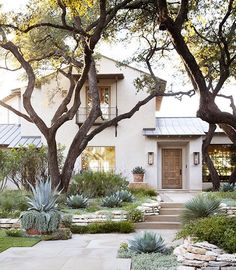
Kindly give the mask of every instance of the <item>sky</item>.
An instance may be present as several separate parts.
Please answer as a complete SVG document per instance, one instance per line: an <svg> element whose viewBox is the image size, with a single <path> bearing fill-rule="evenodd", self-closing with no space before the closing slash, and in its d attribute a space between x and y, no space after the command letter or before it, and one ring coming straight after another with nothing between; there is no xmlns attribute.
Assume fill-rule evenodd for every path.
<svg viewBox="0 0 236 270"><path fill-rule="evenodd" d="M187 97L183 97L181 102L174 98L164 98L162 102L161 112L158 114L161 116L195 116L197 111L199 102L198 95L191 98ZM130 54L134 53L136 48L137 48L137 44L131 42L125 49L123 44L117 44L113 45L107 44L103 44L99 46L99 52L111 58L121 61L125 59L130 56ZM169 65L165 68L157 66L155 70L156 75L161 78L167 81L167 90L173 88L174 91L190 90L192 85L186 85L184 89L181 83L181 77L177 78L173 80L174 70ZM7 73L0 69L0 98L6 95L10 90L24 85L25 83L18 79L19 75L11 73L12 74ZM5 11L13 10L18 10L24 6L27 0L0 0L0 4L2 4ZM235 82L234 84L229 85L226 89L226 94L234 94L236 86ZM221 99L219 102L220 106L225 110L229 110L229 103L225 102ZM236 101L236 94L235 99Z"/></svg>

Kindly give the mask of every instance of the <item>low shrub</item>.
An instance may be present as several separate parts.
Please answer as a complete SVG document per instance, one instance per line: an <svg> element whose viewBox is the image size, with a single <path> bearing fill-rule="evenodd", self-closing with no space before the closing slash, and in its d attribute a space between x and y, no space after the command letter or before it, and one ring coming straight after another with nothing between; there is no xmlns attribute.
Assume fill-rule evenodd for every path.
<svg viewBox="0 0 236 270"><path fill-rule="evenodd" d="M69 228L59 228L58 230L49 235L45 235L41 236L41 239L46 241L53 240L67 240L72 238L72 233Z"/></svg>
<svg viewBox="0 0 236 270"><path fill-rule="evenodd" d="M61 224L66 228L70 228L72 224L72 220L73 216L70 214L63 214L61 217Z"/></svg>
<svg viewBox="0 0 236 270"><path fill-rule="evenodd" d="M108 196L114 193L119 190L123 189L127 189L129 183L121 174L117 174L109 172L97 172L87 171L80 174L78 174L73 177L70 187L69 192L71 194L75 194L79 193L91 198L92 197L101 197Z"/></svg>
<svg viewBox="0 0 236 270"><path fill-rule="evenodd" d="M218 212L219 212L220 206L221 201L218 199L213 197L206 194L200 194L190 200L185 204L185 208L182 214L181 218L183 222L184 223L188 223L194 220L201 218L210 216Z"/></svg>
<svg viewBox="0 0 236 270"><path fill-rule="evenodd" d="M23 211L27 210L28 206L27 204L27 200L26 196L29 194L24 191L16 190L7 190L0 193L0 210L3 211L13 212L14 211Z"/></svg>
<svg viewBox="0 0 236 270"><path fill-rule="evenodd" d="M130 186L128 190L134 195L139 196L148 196L150 197L157 196L157 191L155 189L149 188L132 188Z"/></svg>
<svg viewBox="0 0 236 270"><path fill-rule="evenodd" d="M166 245L165 247L164 241L160 235L152 232L145 231L140 234L137 235L133 240L129 240L129 249L135 252L136 253L158 253L156 252L163 253L166 249Z"/></svg>
<svg viewBox="0 0 236 270"><path fill-rule="evenodd" d="M72 233L79 234L83 234L87 233L91 234L102 233L112 233L116 232L121 233L130 233L134 231L134 224L128 221L115 222L109 221L108 222L100 223L95 223L84 226L72 225L71 228Z"/></svg>
<svg viewBox="0 0 236 270"><path fill-rule="evenodd" d="M218 246L223 249L227 252L232 253L236 253L236 220L234 217L220 216L214 216L198 220L185 225L183 229L177 234L177 238L185 238L189 236L195 237L201 241L207 241Z"/></svg>
<svg viewBox="0 0 236 270"><path fill-rule="evenodd" d="M6 235L10 237L22 237L23 235L23 231L19 229L15 229L11 228L13 229L9 229L5 231Z"/></svg>
<svg viewBox="0 0 236 270"><path fill-rule="evenodd" d="M21 213L21 211L17 210L9 211L0 209L0 218L19 218L19 217Z"/></svg>
<svg viewBox="0 0 236 270"><path fill-rule="evenodd" d="M135 223L138 222L142 222L144 219L144 215L142 211L137 209L131 209L128 213L128 220L129 220Z"/></svg>
<svg viewBox="0 0 236 270"><path fill-rule="evenodd" d="M220 199L231 199L236 200L236 190L235 190L231 192L221 192L223 191L215 192L210 192L207 194L209 194L214 197Z"/></svg>

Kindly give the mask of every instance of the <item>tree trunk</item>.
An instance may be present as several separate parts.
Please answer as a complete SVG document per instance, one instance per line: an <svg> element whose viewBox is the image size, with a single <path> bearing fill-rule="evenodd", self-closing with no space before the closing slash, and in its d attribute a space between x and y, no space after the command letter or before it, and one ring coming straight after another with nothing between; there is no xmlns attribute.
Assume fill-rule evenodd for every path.
<svg viewBox="0 0 236 270"><path fill-rule="evenodd" d="M203 162L205 162L207 166L210 173L210 175L213 187L213 190L217 191L220 187L220 178L216 169L215 168L213 163L208 153L208 148L213 137L216 126L215 124L210 124L209 127L209 129L206 135L206 137L203 141L202 148Z"/></svg>
<svg viewBox="0 0 236 270"><path fill-rule="evenodd" d="M58 186L59 186L59 190L62 190L63 186L63 185L59 169L58 163L57 150L57 146L56 142L55 135L49 137L47 141L48 147L48 164L49 174L51 178L52 184L52 185L54 188Z"/></svg>
<svg viewBox="0 0 236 270"><path fill-rule="evenodd" d="M232 173L229 179L229 183L231 184L235 184L236 182L236 166L235 166L233 171L232 172Z"/></svg>

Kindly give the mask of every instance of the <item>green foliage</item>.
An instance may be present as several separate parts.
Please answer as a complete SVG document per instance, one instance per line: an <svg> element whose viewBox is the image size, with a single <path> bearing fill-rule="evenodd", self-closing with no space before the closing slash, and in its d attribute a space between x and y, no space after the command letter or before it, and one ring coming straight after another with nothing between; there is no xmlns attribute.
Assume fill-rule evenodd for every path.
<svg viewBox="0 0 236 270"><path fill-rule="evenodd" d="M58 230L49 235L43 235L42 234L41 239L46 241L53 240L67 240L72 238L72 234L69 228L59 228Z"/></svg>
<svg viewBox="0 0 236 270"><path fill-rule="evenodd" d="M151 232L144 231L143 233L139 235L139 233L133 240L129 240L129 249L137 253L154 253L159 252L161 253L165 251L166 249L166 245L165 247L164 241L161 236L155 233Z"/></svg>
<svg viewBox="0 0 236 270"><path fill-rule="evenodd" d="M50 179L49 179L45 181L39 180L34 188L31 184L30 186L33 194L29 199L28 197L28 205L30 206L29 210L34 210L44 212L48 212L52 210L57 206L56 204L59 194L57 187L53 190L52 188L52 184Z"/></svg>
<svg viewBox="0 0 236 270"><path fill-rule="evenodd" d="M130 186L128 190L134 195L142 197L140 196L147 196L151 197L153 196L157 196L157 191L151 188L132 188Z"/></svg>
<svg viewBox="0 0 236 270"><path fill-rule="evenodd" d="M120 207L122 205L122 201L119 196L118 196L115 194L108 196L103 199L102 202L102 206L112 208L116 207Z"/></svg>
<svg viewBox="0 0 236 270"><path fill-rule="evenodd" d="M5 234L6 230L0 230L0 252L1 252L11 247L30 247L34 245L40 241L40 238L24 237L10 237Z"/></svg>
<svg viewBox="0 0 236 270"><path fill-rule="evenodd" d="M47 212L32 210L28 210L28 211L22 213L20 217L21 225L22 228L26 230L34 228L35 229L41 233L48 232L52 232L56 231L59 227L59 226L61 219L61 215L59 211L55 210L51 210Z"/></svg>
<svg viewBox="0 0 236 270"><path fill-rule="evenodd" d="M236 190L235 184L233 183L229 184L231 183L227 183L223 184L223 185L220 190L220 191L225 192L232 192Z"/></svg>
<svg viewBox="0 0 236 270"><path fill-rule="evenodd" d="M132 270L176 270L178 265L177 261L176 256L172 255L166 255L159 253L152 253L148 254L142 253L144 254L137 254L132 256Z"/></svg>
<svg viewBox="0 0 236 270"><path fill-rule="evenodd" d="M136 166L138 167L133 168L132 173L135 174L144 174L145 173L145 169L140 166Z"/></svg>
<svg viewBox="0 0 236 270"><path fill-rule="evenodd" d="M116 174L108 172L97 172L87 171L80 174L75 175L71 182L70 191L71 194L83 194L88 197L102 197L110 195L121 189L127 189L127 187L129 182L119 174Z"/></svg>
<svg viewBox="0 0 236 270"><path fill-rule="evenodd" d="M21 211L17 210L12 211L8 211L0 209L0 218L19 218L19 217L21 213Z"/></svg>
<svg viewBox="0 0 236 270"><path fill-rule="evenodd" d="M18 229L12 229L14 228L10 229L9 229L5 231L6 235L12 237L22 237L23 235L23 234L22 230Z"/></svg>
<svg viewBox="0 0 236 270"><path fill-rule="evenodd" d="M212 217L201 219L190 223L185 225L183 229L177 234L177 238L185 238L188 236L196 237L200 241L207 241L210 243L214 244L223 249L227 252L232 253L236 253L236 220L234 217L220 216L212 216Z"/></svg>
<svg viewBox="0 0 236 270"><path fill-rule="evenodd" d="M195 197L189 201L185 204L185 208L182 214L181 218L184 223L188 223L192 221L193 220L213 215L219 211L221 201L218 199L208 195L209 194L200 194Z"/></svg>
<svg viewBox="0 0 236 270"><path fill-rule="evenodd" d="M122 221L118 222L106 221L108 222L100 223L95 223L84 226L72 225L71 228L72 233L79 234L83 234L90 233L88 234L105 233L112 233L116 232L121 233L130 233L134 231L134 224L128 221Z"/></svg>
<svg viewBox="0 0 236 270"><path fill-rule="evenodd" d="M133 202L135 198L134 197L130 191L126 190L119 190L121 191L117 191L115 194L119 197L122 202Z"/></svg>
<svg viewBox="0 0 236 270"><path fill-rule="evenodd" d="M28 194L27 192L18 190L6 190L0 193L0 212L8 212L21 211L25 211L27 208L27 201L26 197Z"/></svg>
<svg viewBox="0 0 236 270"><path fill-rule="evenodd" d="M210 192L208 193L209 195L219 199L231 199L236 200L236 191L231 191L233 192Z"/></svg>
<svg viewBox="0 0 236 270"><path fill-rule="evenodd" d="M144 220L144 215L142 211L137 209L131 209L128 213L128 219L133 222L136 223L136 222L140 222Z"/></svg>
<svg viewBox="0 0 236 270"><path fill-rule="evenodd" d="M67 228L70 228L72 224L72 220L73 216L70 214L63 214L61 218L61 224Z"/></svg>
<svg viewBox="0 0 236 270"><path fill-rule="evenodd" d="M83 196L84 195L75 194L77 195L72 195L67 198L67 204L69 207L77 209L78 208L86 208L88 205L88 198Z"/></svg>

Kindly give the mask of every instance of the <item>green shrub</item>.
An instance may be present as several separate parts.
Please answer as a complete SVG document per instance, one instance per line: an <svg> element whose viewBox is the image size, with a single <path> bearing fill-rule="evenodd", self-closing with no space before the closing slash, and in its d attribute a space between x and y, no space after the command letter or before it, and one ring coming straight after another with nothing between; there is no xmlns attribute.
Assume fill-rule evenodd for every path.
<svg viewBox="0 0 236 270"><path fill-rule="evenodd" d="M72 222L73 216L70 214L63 214L61 218L61 224L66 228L70 228L72 224Z"/></svg>
<svg viewBox="0 0 236 270"><path fill-rule="evenodd" d="M0 218L19 218L21 213L21 211L17 210L11 211L1 210L0 208Z"/></svg>
<svg viewBox="0 0 236 270"><path fill-rule="evenodd" d="M102 206L112 208L116 207L120 207L122 204L122 200L115 194L108 196L103 199L102 202Z"/></svg>
<svg viewBox="0 0 236 270"><path fill-rule="evenodd" d="M129 240L129 249L137 253L154 253L159 252L161 253L165 251L166 249L166 245L165 247L164 241L160 235L152 232L149 232L145 231L140 234L137 235L133 240Z"/></svg>
<svg viewBox="0 0 236 270"><path fill-rule="evenodd" d="M184 223L188 223L194 220L201 218L210 216L218 212L220 208L220 203L222 202L218 199L213 197L206 194L200 194L195 197L189 201L185 204L185 208L182 214L181 218L183 222Z"/></svg>
<svg viewBox="0 0 236 270"><path fill-rule="evenodd" d="M123 189L127 189L129 183L125 178L120 175L122 174L116 174L109 172L97 172L87 171L80 174L78 174L73 177L70 187L69 193L72 194L83 194L88 197L101 197L108 196L114 193L119 190Z"/></svg>
<svg viewBox="0 0 236 270"><path fill-rule="evenodd" d="M12 237L22 237L23 235L23 231L19 229L9 229L5 231L6 235Z"/></svg>
<svg viewBox="0 0 236 270"><path fill-rule="evenodd" d="M150 197L157 196L157 191L155 189L149 188L132 188L130 186L128 190L134 195L139 196L148 196Z"/></svg>
<svg viewBox="0 0 236 270"><path fill-rule="evenodd" d="M232 253L236 253L236 220L233 216L232 218L225 216L214 216L198 220L185 225L183 229L177 234L177 238L185 238L188 236L196 237L199 241L207 241L218 246L223 249L227 252Z"/></svg>
<svg viewBox="0 0 236 270"><path fill-rule="evenodd" d="M138 222L142 222L144 219L144 215L142 211L138 209L130 209L132 210L128 211L128 219L133 222L135 223Z"/></svg>
<svg viewBox="0 0 236 270"><path fill-rule="evenodd" d="M124 233L130 233L134 231L134 226L132 222L126 221L117 222L107 221L109 222L99 223L95 223L84 226L72 225L71 228L72 233L79 234L83 234L88 233L92 234L101 233L111 233L115 232Z"/></svg>
<svg viewBox="0 0 236 270"><path fill-rule="evenodd" d="M7 212L16 211L24 211L28 208L27 204L27 200L26 196L29 194L24 191L16 190L7 190L0 193L0 210L3 211L9 211Z"/></svg>
<svg viewBox="0 0 236 270"><path fill-rule="evenodd" d="M67 205L72 208L76 209L81 208L86 208L88 205L88 198L82 195L76 194L77 195L72 195L67 198Z"/></svg>
<svg viewBox="0 0 236 270"><path fill-rule="evenodd" d="M49 235L43 235L41 238L41 239L46 241L53 240L67 240L72 238L72 233L69 228L59 228L58 230Z"/></svg>
<svg viewBox="0 0 236 270"><path fill-rule="evenodd" d="M236 200L236 189L235 191L229 192L211 192L207 193L214 197L220 199L231 199Z"/></svg>

